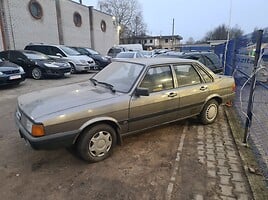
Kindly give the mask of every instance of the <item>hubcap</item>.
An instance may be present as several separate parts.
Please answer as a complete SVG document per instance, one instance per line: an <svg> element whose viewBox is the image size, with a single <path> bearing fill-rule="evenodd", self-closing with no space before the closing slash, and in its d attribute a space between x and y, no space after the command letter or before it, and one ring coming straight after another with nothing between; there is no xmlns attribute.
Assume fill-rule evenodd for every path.
<svg viewBox="0 0 268 200"><path fill-rule="evenodd" d="M41 75L41 72L37 69L33 69L32 74L33 78L38 79L40 79Z"/></svg>
<svg viewBox="0 0 268 200"><path fill-rule="evenodd" d="M217 106L215 104L211 104L207 109L206 115L208 120L210 121L214 119L216 117L217 113Z"/></svg>
<svg viewBox="0 0 268 200"><path fill-rule="evenodd" d="M105 155L110 150L112 143L112 137L110 133L105 131L101 131L96 133L95 133L93 137L91 139L89 143L89 151L92 156L96 157L100 157Z"/></svg>

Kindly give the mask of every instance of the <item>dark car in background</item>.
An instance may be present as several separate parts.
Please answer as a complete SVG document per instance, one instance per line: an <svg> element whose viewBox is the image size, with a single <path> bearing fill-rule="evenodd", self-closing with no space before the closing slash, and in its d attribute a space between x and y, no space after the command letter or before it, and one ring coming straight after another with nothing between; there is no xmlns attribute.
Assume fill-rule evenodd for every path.
<svg viewBox="0 0 268 200"><path fill-rule="evenodd" d="M9 61L21 66L24 70L26 72L26 76L31 77L35 79L40 79L49 76L55 76L62 77L66 75L70 75L71 67L68 63L59 59L54 59L44 54L38 52L27 50L7 50L9 51L4 51L0 52L0 58L4 58L5 60L9 60Z"/></svg>
<svg viewBox="0 0 268 200"><path fill-rule="evenodd" d="M111 58L115 58L118 53L128 51L123 47L113 47L109 49L107 55L111 57Z"/></svg>
<svg viewBox="0 0 268 200"><path fill-rule="evenodd" d="M15 64L5 60L0 59L0 86L5 85L10 85L14 84L17 85L23 81L25 80L25 73L22 67L19 66Z"/></svg>
<svg viewBox="0 0 268 200"><path fill-rule="evenodd" d="M95 61L97 69L101 69L105 67L110 63L111 63L111 60L108 58L103 56L98 52L90 48L84 47L70 47L72 48L79 52L80 54L89 56L90 57Z"/></svg>
<svg viewBox="0 0 268 200"><path fill-rule="evenodd" d="M160 57L168 57L189 59L196 60L202 63L214 72L214 73L219 74L223 73L223 68L220 62L220 60L218 56L215 53L211 52L189 52L185 53L179 52L174 52L170 51L172 52L168 52L161 54L157 55Z"/></svg>

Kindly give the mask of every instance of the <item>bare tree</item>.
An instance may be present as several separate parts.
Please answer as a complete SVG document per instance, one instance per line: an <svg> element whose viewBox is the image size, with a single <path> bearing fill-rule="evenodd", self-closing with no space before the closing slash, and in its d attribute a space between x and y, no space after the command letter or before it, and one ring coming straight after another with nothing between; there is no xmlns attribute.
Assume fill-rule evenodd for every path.
<svg viewBox="0 0 268 200"><path fill-rule="evenodd" d="M101 11L105 12L114 16L115 16L116 21L116 25L117 24L121 26L121 31L120 35L124 37L141 35L145 34L146 30L146 25L144 22L141 7L138 1L139 0L99 0L98 2L98 6Z"/></svg>
<svg viewBox="0 0 268 200"><path fill-rule="evenodd" d="M193 38L194 37L189 37L189 38L186 42L186 44L194 44L195 42Z"/></svg>
<svg viewBox="0 0 268 200"><path fill-rule="evenodd" d="M205 41L210 40L226 40L228 36L228 28L225 24L221 24L223 25L220 25L213 30L206 33L206 36L204 38ZM236 25L236 26L230 29L229 33L230 35L230 39L236 38L241 36L243 35L243 31Z"/></svg>

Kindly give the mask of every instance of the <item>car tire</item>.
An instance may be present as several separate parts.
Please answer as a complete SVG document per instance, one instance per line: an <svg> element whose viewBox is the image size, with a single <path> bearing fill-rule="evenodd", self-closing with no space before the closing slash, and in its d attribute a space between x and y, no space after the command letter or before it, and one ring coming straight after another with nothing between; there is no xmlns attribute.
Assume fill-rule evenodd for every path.
<svg viewBox="0 0 268 200"><path fill-rule="evenodd" d="M201 111L199 118L200 116L200 120L204 125L213 123L216 119L218 114L218 110L220 110L218 108L219 106L217 101L213 99L209 101L208 101L203 108L202 113Z"/></svg>
<svg viewBox="0 0 268 200"><path fill-rule="evenodd" d="M32 78L38 80L42 78L43 76L41 69L38 68L38 67L34 67L36 68L33 68L31 72Z"/></svg>
<svg viewBox="0 0 268 200"><path fill-rule="evenodd" d="M82 134L78 139L77 144L77 152L82 159L88 162L97 162L105 159L111 155L114 147L116 143L116 134L115 129L110 126L106 124L100 124L89 128L85 130Z"/></svg>
<svg viewBox="0 0 268 200"><path fill-rule="evenodd" d="M70 72L72 73L70 74L73 74L77 72L74 64L70 63L71 68Z"/></svg>

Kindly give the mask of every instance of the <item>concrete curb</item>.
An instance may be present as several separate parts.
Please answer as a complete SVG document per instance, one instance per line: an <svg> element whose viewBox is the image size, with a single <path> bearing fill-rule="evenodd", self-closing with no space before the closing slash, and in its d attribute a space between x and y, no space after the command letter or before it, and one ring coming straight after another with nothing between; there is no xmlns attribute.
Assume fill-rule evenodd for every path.
<svg viewBox="0 0 268 200"><path fill-rule="evenodd" d="M267 188L264 180L264 176L258 173L253 173L248 169L258 169L258 165L256 161L253 153L251 147L246 145L242 143L243 139L244 130L242 126L234 109L230 107L225 107L224 109L227 120L228 123L236 145L238 152L243 163L244 169L246 175L253 194L254 199L257 200L261 200L268 199L268 188ZM256 170L257 172L260 170Z"/></svg>

